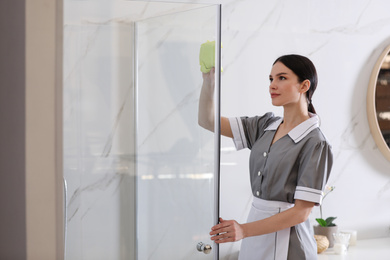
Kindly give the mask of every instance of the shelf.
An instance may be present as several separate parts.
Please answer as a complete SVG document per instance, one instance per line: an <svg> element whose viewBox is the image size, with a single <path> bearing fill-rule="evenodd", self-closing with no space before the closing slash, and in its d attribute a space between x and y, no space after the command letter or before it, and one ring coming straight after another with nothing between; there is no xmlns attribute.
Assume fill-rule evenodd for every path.
<svg viewBox="0 0 390 260"><path fill-rule="evenodd" d="M329 249L322 253L318 255L318 260L334 260L338 259L353 260L365 260L369 259L378 260L384 260L389 259L390 253L390 237L386 238L382 238L363 240L358 240L356 246L350 246L347 255L336 255L333 249Z"/></svg>

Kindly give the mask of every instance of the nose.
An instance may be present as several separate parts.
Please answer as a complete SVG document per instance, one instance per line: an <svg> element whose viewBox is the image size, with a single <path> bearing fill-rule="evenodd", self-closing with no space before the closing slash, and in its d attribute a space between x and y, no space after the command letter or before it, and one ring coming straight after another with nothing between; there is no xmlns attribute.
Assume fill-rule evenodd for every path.
<svg viewBox="0 0 390 260"><path fill-rule="evenodd" d="M269 89L273 89L273 90L277 89L277 88L276 84L272 81L271 83L270 81Z"/></svg>

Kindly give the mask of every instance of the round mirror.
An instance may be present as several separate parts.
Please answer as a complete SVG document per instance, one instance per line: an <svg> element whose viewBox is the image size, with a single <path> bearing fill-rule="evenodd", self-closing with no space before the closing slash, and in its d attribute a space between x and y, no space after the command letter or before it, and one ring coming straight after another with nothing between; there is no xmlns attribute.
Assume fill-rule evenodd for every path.
<svg viewBox="0 0 390 260"><path fill-rule="evenodd" d="M367 95L367 111L369 124L372 135L379 149L386 158L390 161L390 46L388 46L382 53L377 62L372 72Z"/></svg>

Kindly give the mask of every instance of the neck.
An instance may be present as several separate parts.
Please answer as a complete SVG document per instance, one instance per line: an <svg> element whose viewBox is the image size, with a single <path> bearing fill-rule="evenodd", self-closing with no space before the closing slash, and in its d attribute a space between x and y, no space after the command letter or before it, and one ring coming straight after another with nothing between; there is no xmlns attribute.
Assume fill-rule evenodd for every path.
<svg viewBox="0 0 390 260"><path fill-rule="evenodd" d="M307 104L305 105L300 105L302 106L296 105L291 107L285 106L284 109L284 114L283 123L286 127L291 128L295 127L296 126L310 118L307 106Z"/></svg>

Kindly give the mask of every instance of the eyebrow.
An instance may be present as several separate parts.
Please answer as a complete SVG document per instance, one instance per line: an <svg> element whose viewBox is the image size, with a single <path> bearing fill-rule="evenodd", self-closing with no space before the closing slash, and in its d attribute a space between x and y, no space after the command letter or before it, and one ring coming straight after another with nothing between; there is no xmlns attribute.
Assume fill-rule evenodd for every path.
<svg viewBox="0 0 390 260"><path fill-rule="evenodd" d="M289 74L285 72L280 72L282 73L279 73L275 75L276 77L279 76ZM273 75L269 75L270 79L272 76Z"/></svg>

